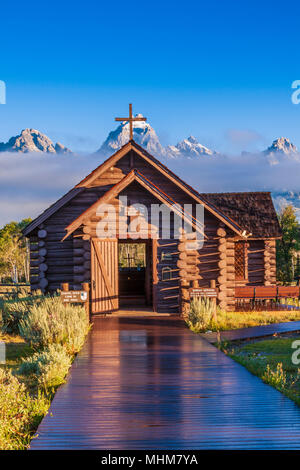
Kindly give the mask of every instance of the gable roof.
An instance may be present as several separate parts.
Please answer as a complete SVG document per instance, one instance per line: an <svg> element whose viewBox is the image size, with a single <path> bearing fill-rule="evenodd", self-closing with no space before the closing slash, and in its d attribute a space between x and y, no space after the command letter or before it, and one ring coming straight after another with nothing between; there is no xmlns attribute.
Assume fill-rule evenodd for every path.
<svg viewBox="0 0 300 470"><path fill-rule="evenodd" d="M71 200L85 189L82 186L81 188L73 188L67 193L54 203L35 219L28 225L23 229L22 233L26 236L34 230L41 224Z"/></svg>
<svg viewBox="0 0 300 470"><path fill-rule="evenodd" d="M188 223L206 238L203 232L203 227L197 219L191 214L186 211L183 211L181 205L177 203L172 198L146 178L142 173L135 169L133 169L118 183L110 189L85 211L70 224L66 228L67 234L64 236L63 241L67 238L87 220L92 215L96 212L100 204L104 204L108 202L113 198L119 195L121 191L128 187L134 180L147 190L159 200L170 208L175 213L183 218Z"/></svg>
<svg viewBox="0 0 300 470"><path fill-rule="evenodd" d="M234 219L238 223L252 234L249 238L281 238L281 230L270 192L241 192L237 193L211 193L201 194L206 200L219 207L221 211L229 217Z"/></svg>
<svg viewBox="0 0 300 470"><path fill-rule="evenodd" d="M63 206L79 193L74 190L81 191L89 184L114 165L119 160L130 151L133 150L146 161L152 165L197 202L201 204L214 215L240 236L245 237L247 236L245 228L240 226L236 221L229 216L225 214L216 206L211 202L202 196L195 190L176 175L168 168L139 145L133 140L131 140L88 175L69 192L55 203L24 229L23 234L27 236L31 232Z"/></svg>

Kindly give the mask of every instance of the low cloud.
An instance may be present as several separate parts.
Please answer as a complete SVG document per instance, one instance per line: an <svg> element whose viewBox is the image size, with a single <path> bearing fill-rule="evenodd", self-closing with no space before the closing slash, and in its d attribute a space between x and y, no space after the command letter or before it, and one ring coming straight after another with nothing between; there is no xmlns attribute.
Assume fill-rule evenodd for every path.
<svg viewBox="0 0 300 470"><path fill-rule="evenodd" d="M27 154L15 153L0 153L0 226L12 220L18 220L29 217L33 218L37 216L59 198L63 195L103 161L101 157L94 155L85 156L65 155L57 155L38 153Z"/></svg>
<svg viewBox="0 0 300 470"><path fill-rule="evenodd" d="M252 151L259 144L265 143L264 137L255 131L250 130L236 129L228 129L225 135L226 140L234 147L240 150L247 148L252 148Z"/></svg>
<svg viewBox="0 0 300 470"><path fill-rule="evenodd" d="M278 158L278 164L274 165L270 164L270 159L262 154L249 154L234 156L222 156L204 157L196 161L191 159L185 160L172 161L172 170L179 175L193 186L200 192L223 192L246 191L295 191L300 190L300 181L299 177L300 167L299 155L295 155L292 159L284 156Z"/></svg>
<svg viewBox="0 0 300 470"><path fill-rule="evenodd" d="M104 160L98 155L64 155L0 153L0 226L12 220L20 220L26 217L35 217L43 211L75 185ZM299 154L289 158L285 156L279 157L277 165L271 165L269 160L262 154L248 154L240 156L223 156L203 157L196 160L188 159L167 159L163 162L184 180L200 192L268 191L275 192L278 198L282 192L300 191L300 163Z"/></svg>

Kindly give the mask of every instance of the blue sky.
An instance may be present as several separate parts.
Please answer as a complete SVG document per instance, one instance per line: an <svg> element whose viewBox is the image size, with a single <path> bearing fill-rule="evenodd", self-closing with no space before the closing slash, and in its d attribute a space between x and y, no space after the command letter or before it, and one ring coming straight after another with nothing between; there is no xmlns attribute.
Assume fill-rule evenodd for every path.
<svg viewBox="0 0 300 470"><path fill-rule="evenodd" d="M300 107L291 103L291 83L300 78L299 35L299 4L295 1L184 1L90 1L34 1L5 3L1 8L1 51L0 80L5 80L7 87L7 105L0 105L0 141L5 141L25 127L36 128L75 150L96 150L114 126L114 117L126 114L129 102L133 102L135 111L144 113L156 130L163 144L175 143L193 133L202 143L221 151L235 152L265 148L275 138L283 135L290 138L300 148Z"/></svg>

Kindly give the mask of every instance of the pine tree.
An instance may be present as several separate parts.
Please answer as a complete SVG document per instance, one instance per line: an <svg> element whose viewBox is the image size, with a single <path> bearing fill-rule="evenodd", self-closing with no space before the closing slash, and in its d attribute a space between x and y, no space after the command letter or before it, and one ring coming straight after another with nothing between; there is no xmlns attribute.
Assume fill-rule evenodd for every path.
<svg viewBox="0 0 300 470"><path fill-rule="evenodd" d="M299 223L298 223L294 207L288 204L279 214L278 217L282 232L282 239L277 241L277 279L285 283L289 283L293 281L296 273L294 268L293 259L295 255L300 249L300 240Z"/></svg>

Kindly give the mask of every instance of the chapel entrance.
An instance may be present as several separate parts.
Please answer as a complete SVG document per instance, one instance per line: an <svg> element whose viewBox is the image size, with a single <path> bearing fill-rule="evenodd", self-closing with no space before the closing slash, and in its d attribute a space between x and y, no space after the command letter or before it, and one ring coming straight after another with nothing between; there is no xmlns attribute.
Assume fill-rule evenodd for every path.
<svg viewBox="0 0 300 470"><path fill-rule="evenodd" d="M119 303L120 307L128 307L137 305L142 306L152 306L152 268L151 264L152 258L151 254L152 250L151 245L148 240L137 240L135 241L130 240L126 241L119 241L118 246L119 286Z"/></svg>

